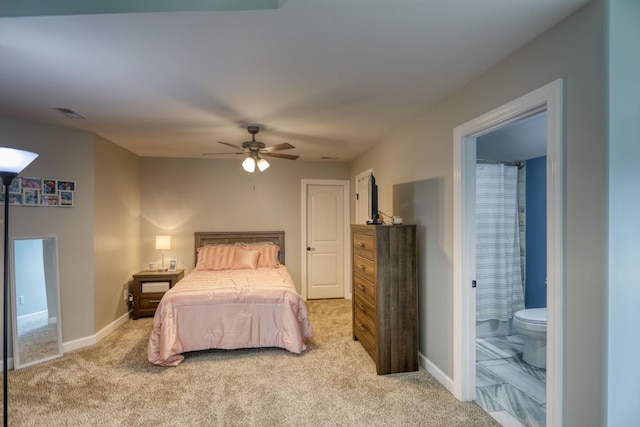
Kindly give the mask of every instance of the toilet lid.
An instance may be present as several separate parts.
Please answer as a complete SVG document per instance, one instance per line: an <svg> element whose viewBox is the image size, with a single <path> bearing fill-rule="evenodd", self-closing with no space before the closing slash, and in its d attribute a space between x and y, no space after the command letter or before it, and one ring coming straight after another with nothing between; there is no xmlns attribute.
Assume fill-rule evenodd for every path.
<svg viewBox="0 0 640 427"><path fill-rule="evenodd" d="M534 309L527 309L519 311L514 315L515 318L524 322L535 324L546 324L547 320L547 312L546 308L536 308Z"/></svg>

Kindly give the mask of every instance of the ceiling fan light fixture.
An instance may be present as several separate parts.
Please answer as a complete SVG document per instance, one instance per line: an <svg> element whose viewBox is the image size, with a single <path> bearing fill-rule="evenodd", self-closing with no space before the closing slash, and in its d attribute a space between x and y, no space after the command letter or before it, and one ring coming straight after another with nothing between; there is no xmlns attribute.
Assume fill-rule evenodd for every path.
<svg viewBox="0 0 640 427"><path fill-rule="evenodd" d="M262 158L260 158L257 163L257 166L260 172L262 172L267 169L270 165L269 162Z"/></svg>
<svg viewBox="0 0 640 427"><path fill-rule="evenodd" d="M255 172L256 162L251 156L249 156L242 162L242 166L245 171L251 173Z"/></svg>

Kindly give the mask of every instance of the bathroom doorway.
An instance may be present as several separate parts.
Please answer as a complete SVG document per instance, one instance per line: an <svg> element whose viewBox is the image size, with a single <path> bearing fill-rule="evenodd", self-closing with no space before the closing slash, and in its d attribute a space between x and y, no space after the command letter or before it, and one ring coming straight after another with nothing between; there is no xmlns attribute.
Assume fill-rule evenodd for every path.
<svg viewBox="0 0 640 427"><path fill-rule="evenodd" d="M506 125L541 112L546 112L547 118L546 128L547 142L546 152L547 250L547 341L546 361L547 365L545 395L547 426L561 425L564 417L563 368L563 337L564 326L562 316L564 286L563 215L563 133L562 80L557 80L468 122L454 129L454 330L454 365L453 394L462 401L472 401L476 399L476 276L476 247L475 224L477 139L482 136Z"/></svg>
<svg viewBox="0 0 640 427"><path fill-rule="evenodd" d="M476 398L476 403L504 425L539 427L545 426L546 412L546 368L544 364L546 334L538 332L544 339L536 341L543 346L537 353L529 351L524 355L529 332L513 325L514 315L543 314L546 309L546 123L546 110L511 122L476 138ZM531 354L542 354L541 360L530 361ZM537 323L536 328L542 328L541 323ZM546 318L543 324L546 330Z"/></svg>

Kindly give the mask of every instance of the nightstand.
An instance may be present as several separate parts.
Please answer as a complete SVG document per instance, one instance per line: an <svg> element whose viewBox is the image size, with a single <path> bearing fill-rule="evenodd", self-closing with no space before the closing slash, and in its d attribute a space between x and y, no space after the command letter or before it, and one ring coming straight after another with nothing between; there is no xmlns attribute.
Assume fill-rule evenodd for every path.
<svg viewBox="0 0 640 427"><path fill-rule="evenodd" d="M179 269L175 271L149 271L147 270L139 272L133 275L133 287L132 291L133 299L133 319L137 319L144 316L154 316L157 307L165 292L176 284L180 280L184 277L184 269Z"/></svg>

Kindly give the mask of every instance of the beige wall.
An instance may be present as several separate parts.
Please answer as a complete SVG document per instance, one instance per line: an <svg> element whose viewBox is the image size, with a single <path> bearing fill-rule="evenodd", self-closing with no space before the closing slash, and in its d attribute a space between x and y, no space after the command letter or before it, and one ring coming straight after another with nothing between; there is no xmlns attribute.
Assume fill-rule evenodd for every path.
<svg viewBox="0 0 640 427"><path fill-rule="evenodd" d="M94 310L94 289L92 285L94 276L93 233L94 189L93 180L94 136L86 132L38 124L31 122L0 117L0 145L28 150L38 153L39 157L23 171L22 176L44 177L75 180L76 184L75 206L71 208L58 208L10 206L10 237L58 236L58 248L62 328L64 342L80 339L94 334L93 314Z"/></svg>
<svg viewBox="0 0 640 427"><path fill-rule="evenodd" d="M602 418L604 254L605 214L603 57L603 4L596 0L493 67L484 74L388 137L377 147L349 164L274 160L269 171L248 175L242 171L239 160L144 158L138 160L88 133L0 117L0 144L39 152L40 156L24 174L77 180L76 205L73 209L12 207L11 236L57 235L59 239L63 338L65 342L90 336L125 310L121 292L130 273L161 257L154 247L155 234L173 235L172 249L167 252L167 258L176 257L183 268L193 267L193 231L226 230L285 230L287 234L287 263L299 288L300 284L300 195L301 179L347 179L368 168L374 168L380 187L380 209L389 214L399 213L419 225L421 352L450 378L453 372L452 277L453 216L452 137L453 128L558 78L565 78L566 106L566 363L567 426L591 425ZM117 190L97 201L106 186ZM135 188L135 166L139 162L139 188ZM140 215L137 251L135 216Z"/></svg>
<svg viewBox="0 0 640 427"><path fill-rule="evenodd" d="M123 291L127 289L132 274L137 271L140 263L140 204L139 157L101 137L95 135L94 168L94 189L95 199L93 241L95 273L94 286L94 328L96 332L107 326L117 318L127 313L129 304L123 300Z"/></svg>
<svg viewBox="0 0 640 427"><path fill-rule="evenodd" d="M351 177L368 168L373 168L380 188L380 209L389 214L398 213L419 225L420 289L420 351L449 377L453 377L453 304L452 300L453 248L453 128L558 78L565 78L566 190L566 400L567 426L597 425L602 418L603 326L605 195L603 64L603 4L596 0L502 61L484 74L393 134L372 150L354 161L351 166Z"/></svg>
<svg viewBox="0 0 640 427"><path fill-rule="evenodd" d="M179 267L190 271L194 265L193 233L197 231L269 231L284 230L286 234L286 263L300 292L301 210L301 179L349 179L349 165L342 163L273 160L269 169L261 173L248 174L241 169L241 160L193 159L141 158L141 245L142 255L140 268L147 268L149 262L160 262L161 252L155 249L155 236L161 234L172 235L172 249L165 252L165 265L168 258L177 258Z"/></svg>

